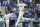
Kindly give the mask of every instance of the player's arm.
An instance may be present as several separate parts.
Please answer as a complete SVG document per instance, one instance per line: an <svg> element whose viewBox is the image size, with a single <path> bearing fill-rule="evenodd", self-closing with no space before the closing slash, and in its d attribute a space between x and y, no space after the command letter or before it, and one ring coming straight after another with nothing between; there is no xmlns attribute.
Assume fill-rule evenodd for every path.
<svg viewBox="0 0 40 27"><path fill-rule="evenodd" d="M5 14L3 18L5 19Z"/></svg>
<svg viewBox="0 0 40 27"><path fill-rule="evenodd" d="M5 14L3 18L4 18L4 24L5 22Z"/></svg>
<svg viewBox="0 0 40 27"><path fill-rule="evenodd" d="M27 4L23 3L24 6L29 6Z"/></svg>
<svg viewBox="0 0 40 27"><path fill-rule="evenodd" d="M19 4L17 4L17 7L19 7Z"/></svg>
<svg viewBox="0 0 40 27"><path fill-rule="evenodd" d="M27 5L25 4L23 4L24 8L24 10Z"/></svg>
<svg viewBox="0 0 40 27"><path fill-rule="evenodd" d="M8 17L10 18L11 17L8 13Z"/></svg>
<svg viewBox="0 0 40 27"><path fill-rule="evenodd" d="M28 4L24 4L24 12L26 13L26 8L25 8L27 5Z"/></svg>

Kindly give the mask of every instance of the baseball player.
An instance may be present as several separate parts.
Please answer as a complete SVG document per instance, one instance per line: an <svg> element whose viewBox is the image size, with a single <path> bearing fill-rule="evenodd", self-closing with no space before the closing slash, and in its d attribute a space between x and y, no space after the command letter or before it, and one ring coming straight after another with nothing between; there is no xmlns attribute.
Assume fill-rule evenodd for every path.
<svg viewBox="0 0 40 27"><path fill-rule="evenodd" d="M19 14L17 22L15 25L16 27L19 22L21 18L22 19L23 19L24 9L25 11L24 6L26 6L26 4L24 2L23 4L21 0L20 2L17 6L19 7Z"/></svg>
<svg viewBox="0 0 40 27"><path fill-rule="evenodd" d="M6 24L6 27L9 27L9 17L10 17L6 11L6 14L4 16Z"/></svg>

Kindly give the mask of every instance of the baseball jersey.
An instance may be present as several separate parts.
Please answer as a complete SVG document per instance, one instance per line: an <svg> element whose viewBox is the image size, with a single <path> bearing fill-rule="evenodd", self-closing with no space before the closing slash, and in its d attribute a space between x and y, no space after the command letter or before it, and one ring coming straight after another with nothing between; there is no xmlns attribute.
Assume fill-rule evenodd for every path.
<svg viewBox="0 0 40 27"><path fill-rule="evenodd" d="M20 3L16 6L19 6L19 11L20 11L24 10L24 6L26 6L26 4L24 3L20 4Z"/></svg>
<svg viewBox="0 0 40 27"><path fill-rule="evenodd" d="M7 13L7 15L5 14L4 16L5 20L9 20L9 16L10 17Z"/></svg>
<svg viewBox="0 0 40 27"><path fill-rule="evenodd" d="M0 21L4 21L4 18L0 18Z"/></svg>

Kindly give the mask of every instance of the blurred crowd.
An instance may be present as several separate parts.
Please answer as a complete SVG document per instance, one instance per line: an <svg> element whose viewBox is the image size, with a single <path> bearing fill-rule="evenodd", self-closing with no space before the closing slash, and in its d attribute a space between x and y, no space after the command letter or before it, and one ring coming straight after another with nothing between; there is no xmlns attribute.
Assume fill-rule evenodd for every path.
<svg viewBox="0 0 40 27"><path fill-rule="evenodd" d="M24 7L26 12L25 12L23 16L27 18L33 17L34 18L40 18L40 4L36 2L33 0L31 1L27 0L24 2L22 3L25 3L27 6ZM3 2L3 7L5 4L6 9L5 7L5 14L7 12L11 17L12 18L18 18L19 13L18 9L20 8L17 7L17 3L15 3L12 1L6 1L4 5L4 0Z"/></svg>
<svg viewBox="0 0 40 27"><path fill-rule="evenodd" d="M1 1L0 3L0 18L1 16Z"/></svg>

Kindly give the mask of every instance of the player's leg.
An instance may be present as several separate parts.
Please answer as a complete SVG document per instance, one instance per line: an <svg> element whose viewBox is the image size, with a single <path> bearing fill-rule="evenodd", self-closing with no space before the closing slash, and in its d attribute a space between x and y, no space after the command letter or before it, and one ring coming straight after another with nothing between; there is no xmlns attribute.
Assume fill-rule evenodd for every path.
<svg viewBox="0 0 40 27"><path fill-rule="evenodd" d="M23 17L24 13L24 11L22 11L22 20L26 20L28 19Z"/></svg>
<svg viewBox="0 0 40 27"><path fill-rule="evenodd" d="M21 15L23 21L24 10L23 12L22 10L22 17Z"/></svg>
<svg viewBox="0 0 40 27"><path fill-rule="evenodd" d="M19 16L16 24L14 25L17 26L21 18L22 14L23 13L19 12Z"/></svg>
<svg viewBox="0 0 40 27"><path fill-rule="evenodd" d="M9 20L6 20L6 27L9 27Z"/></svg>
<svg viewBox="0 0 40 27"><path fill-rule="evenodd" d="M7 19L6 21L6 27L7 27Z"/></svg>

